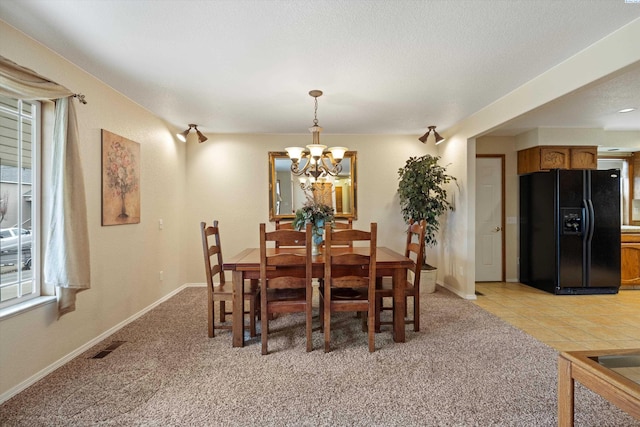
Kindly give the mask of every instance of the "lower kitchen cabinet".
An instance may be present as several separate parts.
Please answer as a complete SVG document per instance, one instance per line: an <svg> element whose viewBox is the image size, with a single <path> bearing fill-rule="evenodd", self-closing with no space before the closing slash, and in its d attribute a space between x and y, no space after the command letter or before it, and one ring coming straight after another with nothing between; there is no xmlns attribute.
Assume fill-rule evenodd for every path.
<svg viewBox="0 0 640 427"><path fill-rule="evenodd" d="M623 233L621 236L621 286L633 286L635 287L640 285L640 233Z"/></svg>

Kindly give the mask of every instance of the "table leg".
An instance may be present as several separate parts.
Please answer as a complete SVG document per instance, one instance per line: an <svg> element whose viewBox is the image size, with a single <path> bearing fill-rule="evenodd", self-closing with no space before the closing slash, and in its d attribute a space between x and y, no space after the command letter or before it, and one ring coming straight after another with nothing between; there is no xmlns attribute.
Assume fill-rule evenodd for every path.
<svg viewBox="0 0 640 427"><path fill-rule="evenodd" d="M233 308L232 317L232 347L243 347L244 329L243 285L244 279L242 271L233 271L232 276L233 293L232 298L232 304Z"/></svg>
<svg viewBox="0 0 640 427"><path fill-rule="evenodd" d="M393 293L393 338L395 342L405 342L405 325L404 321L406 300L404 293L404 288L406 280L406 269L396 268L393 273L392 281Z"/></svg>
<svg viewBox="0 0 640 427"><path fill-rule="evenodd" d="M558 360L558 427L572 427L574 424L574 381L571 375L571 362L563 357L561 355Z"/></svg>

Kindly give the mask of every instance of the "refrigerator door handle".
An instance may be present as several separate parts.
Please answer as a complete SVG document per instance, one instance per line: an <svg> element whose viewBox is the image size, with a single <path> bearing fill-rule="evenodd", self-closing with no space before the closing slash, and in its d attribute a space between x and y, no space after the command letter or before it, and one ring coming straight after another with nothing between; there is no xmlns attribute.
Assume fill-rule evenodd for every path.
<svg viewBox="0 0 640 427"><path fill-rule="evenodd" d="M591 227L591 216L587 202L584 198L582 201L583 207L583 228L582 230L583 244L586 244L590 239L590 235L589 235Z"/></svg>
<svg viewBox="0 0 640 427"><path fill-rule="evenodd" d="M593 200L587 200L588 210L589 221L588 222L588 242L591 242L594 234L595 226L595 213L592 201Z"/></svg>

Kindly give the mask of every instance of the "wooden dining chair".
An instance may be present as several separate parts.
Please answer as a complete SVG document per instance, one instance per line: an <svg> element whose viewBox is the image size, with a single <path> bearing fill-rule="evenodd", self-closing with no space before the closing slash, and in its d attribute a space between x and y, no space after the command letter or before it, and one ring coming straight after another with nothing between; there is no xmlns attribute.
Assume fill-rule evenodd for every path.
<svg viewBox="0 0 640 427"><path fill-rule="evenodd" d="M353 229L353 222L352 218L349 218L345 221L335 220L334 222L333 229L340 230L349 229ZM349 241L343 246L352 247L353 247L353 241Z"/></svg>
<svg viewBox="0 0 640 427"><path fill-rule="evenodd" d="M334 229L353 229L353 221L350 217L345 221L335 220L333 224ZM275 222L275 226L276 230L287 229L294 229L292 221L284 221L276 218ZM352 246L353 244L352 242L348 242L345 246ZM280 243L276 241L276 247L280 247ZM292 246L304 246L304 244L299 245L289 245Z"/></svg>
<svg viewBox="0 0 640 427"><path fill-rule="evenodd" d="M304 312L306 316L306 351L312 351L312 285L311 224L307 224L305 232L288 229L266 232L266 226L263 222L260 226L260 276L261 298L261 332L262 354L268 354L269 320L274 313L287 313ZM292 248L293 244L303 242L306 249L302 251L298 248ZM266 247L272 241L274 248L278 242L282 245L278 248L272 249Z"/></svg>
<svg viewBox="0 0 640 427"><path fill-rule="evenodd" d="M289 220L275 219L275 228L276 230L285 229L293 229L293 221Z"/></svg>
<svg viewBox="0 0 640 427"><path fill-rule="evenodd" d="M215 325L215 308L217 302L219 306L219 323L226 322L226 316L232 313L225 308L228 301L232 306L233 287L231 283L227 285L222 267L223 261L218 221L214 220L212 226L207 226L205 222L200 222L208 295L208 337L214 337L216 329L232 329L232 325ZM252 337L256 337L256 317L259 313L259 288L256 282L247 281L244 285L243 298L249 305L248 310L243 311L245 315L249 315L249 323L248 328Z"/></svg>
<svg viewBox="0 0 640 427"><path fill-rule="evenodd" d="M353 219L349 217L346 221L334 220L334 229L353 229ZM275 226L276 230L285 229L293 229L293 221L287 221L279 219L275 219Z"/></svg>
<svg viewBox="0 0 640 427"><path fill-rule="evenodd" d="M375 332L374 328L375 306L377 223L371 223L369 231L351 229L339 230L332 229L330 225L326 226L325 233L324 261L325 265L324 280L320 294L321 299L321 322L324 333L324 352L330 352L331 322L331 314L335 312L361 312L367 316L363 318L367 325L369 352L375 352ZM369 246L356 248L344 248L350 242L367 242Z"/></svg>
<svg viewBox="0 0 640 427"><path fill-rule="evenodd" d="M408 307L410 296L413 300L413 319L405 319L405 324L413 324L413 328L416 333L420 330L420 274L424 260L426 221L422 220L418 223L411 220L407 230L406 244L405 249L405 256L410 258L413 262L411 266L407 271L407 278L404 291L406 303L404 307ZM376 293L375 328L378 333L382 324L393 324L393 322L381 322L381 312L387 310L392 310L392 306L384 306L384 298L392 299L393 295L391 278L386 277L378 278Z"/></svg>
<svg viewBox="0 0 640 427"><path fill-rule="evenodd" d="M345 220L347 221L335 220L334 223L334 229L352 229L353 227L353 218L349 218Z"/></svg>
<svg viewBox="0 0 640 427"><path fill-rule="evenodd" d="M275 219L275 230L294 230L293 224L293 220L285 221L279 219ZM289 247L305 247L305 241L297 242L299 241L282 242L276 239L275 243L275 247L278 248L282 245Z"/></svg>

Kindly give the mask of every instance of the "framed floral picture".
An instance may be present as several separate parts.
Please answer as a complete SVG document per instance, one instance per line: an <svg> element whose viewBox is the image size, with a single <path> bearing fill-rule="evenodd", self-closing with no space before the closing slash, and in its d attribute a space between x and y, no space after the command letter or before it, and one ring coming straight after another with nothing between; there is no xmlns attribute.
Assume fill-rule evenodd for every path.
<svg viewBox="0 0 640 427"><path fill-rule="evenodd" d="M117 135L103 129L102 135L102 226L140 223L140 144Z"/></svg>

